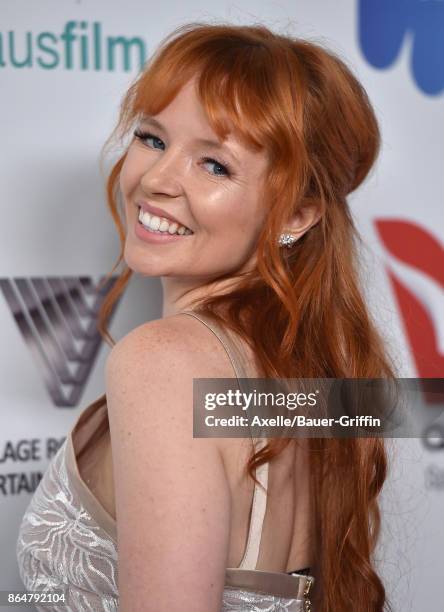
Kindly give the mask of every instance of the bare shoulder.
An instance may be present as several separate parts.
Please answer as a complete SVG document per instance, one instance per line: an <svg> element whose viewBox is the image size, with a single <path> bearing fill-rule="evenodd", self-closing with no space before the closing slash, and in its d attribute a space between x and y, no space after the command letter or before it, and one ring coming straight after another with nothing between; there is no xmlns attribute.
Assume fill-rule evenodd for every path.
<svg viewBox="0 0 444 612"><path fill-rule="evenodd" d="M113 370L117 365L120 375L122 367L147 369L155 367L157 372L163 368L170 372L174 371L176 375L199 377L229 377L233 375L231 366L218 339L214 335L206 326L192 316L182 315L175 315L167 318L153 320L138 326L118 341L111 351L106 362L107 375L112 375Z"/></svg>
<svg viewBox="0 0 444 612"><path fill-rule="evenodd" d="M168 434L177 436L177 442L188 440L193 429L193 378L229 378L233 376L232 366L219 340L202 322L191 316L176 315L167 318L150 321L135 328L116 343L108 356L105 367L106 393L111 435L125 419L125 425L131 421L134 427L146 427L146 423L159 423L155 431L161 432L160 421L165 425L165 419L174 418L174 428ZM225 456L224 438L212 438L198 443L212 445L221 456Z"/></svg>

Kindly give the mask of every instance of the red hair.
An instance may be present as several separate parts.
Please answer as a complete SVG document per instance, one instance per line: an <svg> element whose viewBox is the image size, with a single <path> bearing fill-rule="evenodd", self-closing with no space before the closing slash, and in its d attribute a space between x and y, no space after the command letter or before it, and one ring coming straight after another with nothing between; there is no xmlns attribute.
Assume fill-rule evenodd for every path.
<svg viewBox="0 0 444 612"><path fill-rule="evenodd" d="M257 264L253 270L240 276L236 291L202 300L194 307L237 332L253 347L262 377L293 378L394 378L394 366L364 302L357 266L358 235L345 197L364 181L379 154L380 136L377 121L365 90L340 58L315 43L276 34L263 25L245 26L192 23L179 27L166 37L128 91L122 103L119 122L112 136L127 136L142 112L155 115L168 105L188 79L197 76L198 93L212 128L222 140L230 128L249 146L269 152L264 203L269 210L257 246ZM372 559L380 529L378 497L387 474L387 453L383 438L340 439L314 438L309 439L311 491L315 525L315 562L311 572L316 578L313 603L317 612L380 612L391 608ZM321 220L302 236L291 250L280 249L274 239L298 208L306 204L318 204ZM118 180L125 152L111 170L107 184L108 203L121 239L121 253L109 277L123 259L125 234L118 202ZM123 261L123 270L100 311L99 328L106 341L115 344L105 327L113 306L133 273ZM296 439L269 439L266 447L250 457L246 468L253 479L255 467L274 458ZM96 403L105 404L105 394Z"/></svg>

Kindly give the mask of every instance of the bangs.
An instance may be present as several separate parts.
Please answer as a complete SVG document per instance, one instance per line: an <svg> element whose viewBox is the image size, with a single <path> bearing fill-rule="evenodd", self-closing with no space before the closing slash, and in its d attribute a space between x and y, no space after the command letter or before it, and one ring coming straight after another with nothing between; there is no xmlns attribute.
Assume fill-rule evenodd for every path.
<svg viewBox="0 0 444 612"><path fill-rule="evenodd" d="M273 86L275 68L265 44L244 41L234 36L228 41L226 35L219 36L214 35L198 41L189 38L174 40L165 46L161 46L130 89L124 103L126 128L145 115L156 115L169 105L184 85L195 78L196 92L206 114L208 122L221 141L225 140L229 132L234 132L244 145L255 151L264 149L273 131L270 121L276 102L276 90Z"/></svg>

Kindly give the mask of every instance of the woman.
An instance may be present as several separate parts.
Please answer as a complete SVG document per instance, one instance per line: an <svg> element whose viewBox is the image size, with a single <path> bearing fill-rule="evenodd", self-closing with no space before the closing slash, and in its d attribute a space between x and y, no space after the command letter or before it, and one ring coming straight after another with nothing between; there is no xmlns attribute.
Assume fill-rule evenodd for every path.
<svg viewBox="0 0 444 612"><path fill-rule="evenodd" d="M133 273L161 277L164 301L162 318L139 326L113 346L106 365L106 393L84 411L46 473L23 519L17 549L21 574L27 588L68 588L72 609L85 609L214 612L221 610L315 610L319 612L375 612L389 609L383 584L372 561L380 524L378 497L386 475L387 458L382 439L197 439L192 436L193 379L222 377L342 378L393 377L394 370L361 295L356 264L356 234L346 197L362 183L376 159L380 140L376 118L363 88L341 60L316 44L279 35L262 26L187 24L167 37L125 96L116 134L133 136L109 175L107 197L122 243L123 270L101 313L101 333L114 344L105 327L110 310Z"/></svg>

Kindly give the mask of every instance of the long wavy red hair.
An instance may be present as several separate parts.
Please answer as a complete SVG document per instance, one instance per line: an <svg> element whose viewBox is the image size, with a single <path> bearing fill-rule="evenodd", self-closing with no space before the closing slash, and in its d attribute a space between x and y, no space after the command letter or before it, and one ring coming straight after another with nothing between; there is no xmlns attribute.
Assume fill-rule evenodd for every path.
<svg viewBox="0 0 444 612"><path fill-rule="evenodd" d="M187 80L198 75L198 92L212 128L222 140L230 128L251 147L268 151L270 161L264 199L269 212L257 245L257 264L253 271L240 275L235 291L199 301L194 307L241 335L253 348L263 377L294 378L394 378L394 366L366 306L360 285L357 251L360 241L345 197L364 181L379 154L380 135L376 118L364 88L341 59L318 44L277 34L263 25L241 26L237 25L192 23L179 27L166 37L129 89L122 102L119 122L109 142L129 135L141 113L156 114L169 104ZM378 612L391 609L373 559L381 522L378 497L387 474L388 458L383 438L310 438L309 443L316 560L310 572L317 578L312 601L316 612ZM99 328L106 342L114 344L106 326L115 301L123 292L132 274L123 260L125 234L117 180L125 158L125 151L112 168L107 183L108 204L121 239L121 253L109 277L121 263L123 268L100 313ZM298 207L311 203L318 204L322 217L289 251L279 248L274 239ZM251 456L246 468L253 479L255 467L276 457L294 439L269 439L265 448ZM94 403L106 404L106 394Z"/></svg>

